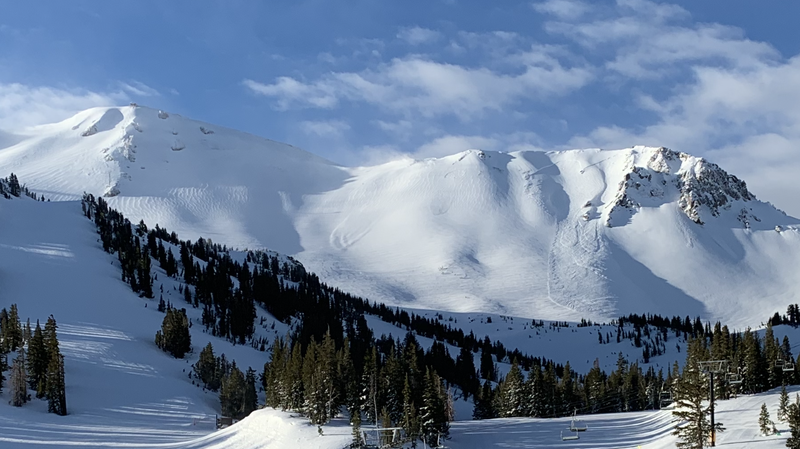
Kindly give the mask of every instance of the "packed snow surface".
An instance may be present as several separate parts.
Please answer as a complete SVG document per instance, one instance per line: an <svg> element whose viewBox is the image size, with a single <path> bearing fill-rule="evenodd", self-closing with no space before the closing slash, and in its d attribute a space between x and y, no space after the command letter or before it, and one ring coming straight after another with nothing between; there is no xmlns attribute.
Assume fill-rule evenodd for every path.
<svg viewBox="0 0 800 449"><path fill-rule="evenodd" d="M267 248L294 256L328 283L374 300L411 307L458 312L489 312L540 319L606 321L628 312L701 317L739 327L756 324L799 300L795 282L800 264L800 234L797 221L751 195L742 181L703 159L661 148L504 153L472 150L437 159L403 159L372 167L344 168L291 146L149 108L131 107L89 109L63 122L0 135L0 176L14 171L29 187L55 200L75 199L85 191L106 196L110 204L133 219L164 226L186 238L204 237L241 248Z"/></svg>

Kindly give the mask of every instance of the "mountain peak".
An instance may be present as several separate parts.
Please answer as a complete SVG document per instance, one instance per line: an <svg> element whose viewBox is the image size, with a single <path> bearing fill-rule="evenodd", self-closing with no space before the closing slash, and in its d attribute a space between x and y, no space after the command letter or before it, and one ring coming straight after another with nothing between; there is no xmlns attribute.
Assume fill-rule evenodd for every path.
<svg viewBox="0 0 800 449"><path fill-rule="evenodd" d="M366 298L391 304L464 312L494 312L540 319L608 320L623 314L646 310L664 315L700 315L737 324L742 320L729 314L732 304L744 312L755 307L743 298L759 294L776 310L797 301L792 295L800 253L798 221L757 200L741 180L704 159L664 148L636 147L618 150L518 151L507 153L473 149L445 157L345 169L294 147L156 109L135 105L87 110L62 123L27 131L22 140L0 149L0 174L14 172L32 189L55 201L79 198L83 192L107 196L109 205L133 219L174 230L187 239L206 238L233 248L267 248L294 256L323 280Z"/></svg>
<svg viewBox="0 0 800 449"><path fill-rule="evenodd" d="M743 216L739 219L748 228L750 220L761 221L749 212L746 203L757 198L748 190L745 182L730 174L715 164L683 152L677 152L664 147L654 148L634 147L623 179L619 184L615 199L606 220L608 226L618 225L620 221L627 222L631 215L643 207L658 207L666 203L675 202L685 215L697 224L703 224L707 217L718 217L724 212L740 207L736 212Z"/></svg>

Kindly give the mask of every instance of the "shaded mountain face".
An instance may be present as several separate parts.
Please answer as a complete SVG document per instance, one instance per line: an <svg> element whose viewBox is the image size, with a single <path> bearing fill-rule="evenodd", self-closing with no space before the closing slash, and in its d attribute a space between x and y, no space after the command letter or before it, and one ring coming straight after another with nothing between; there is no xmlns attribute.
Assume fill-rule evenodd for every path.
<svg viewBox="0 0 800 449"><path fill-rule="evenodd" d="M330 284L378 301L407 306L461 312L489 311L516 316L563 320L585 318L604 321L628 313L701 316L736 326L756 325L790 303L800 302L796 281L800 265L800 233L797 220L756 199L741 180L704 159L662 148L505 153L471 150L439 159L404 159L372 167L344 168L291 146L149 108L129 107L89 109L61 123L4 134L0 142L0 176L14 171L31 189L54 199L75 199L85 191L103 196L127 216L178 231L182 238L210 238L215 242L243 248L267 248L292 255Z"/></svg>

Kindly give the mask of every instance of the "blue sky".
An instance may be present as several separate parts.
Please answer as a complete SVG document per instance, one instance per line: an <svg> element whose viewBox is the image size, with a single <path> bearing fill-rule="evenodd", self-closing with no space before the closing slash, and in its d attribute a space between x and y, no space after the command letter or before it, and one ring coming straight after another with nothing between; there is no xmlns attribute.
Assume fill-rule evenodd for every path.
<svg viewBox="0 0 800 449"><path fill-rule="evenodd" d="M0 129L60 120L86 107L132 101L296 145L337 162L349 165L381 162L407 152L415 157L439 156L471 148L501 150L591 147L618 148L639 144L661 145L707 157L747 180L756 194L800 216L799 190L794 179L800 168L800 32L796 25L800 2L723 0L661 2L641 0L597 2L554 0L533 2L423 1L144 1L134 2L76 1L0 2Z"/></svg>

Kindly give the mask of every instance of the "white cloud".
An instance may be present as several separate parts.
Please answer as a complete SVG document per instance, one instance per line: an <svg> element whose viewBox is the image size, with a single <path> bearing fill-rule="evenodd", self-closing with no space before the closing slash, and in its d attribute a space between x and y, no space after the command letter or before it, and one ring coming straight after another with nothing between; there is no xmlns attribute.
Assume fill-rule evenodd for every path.
<svg viewBox="0 0 800 449"><path fill-rule="evenodd" d="M541 13L553 15L563 20L571 20L579 18L589 11L592 8L587 4L581 1L569 0L548 0L540 3L535 3L532 5L535 10Z"/></svg>
<svg viewBox="0 0 800 449"><path fill-rule="evenodd" d="M337 120L330 120L328 121L304 121L300 123L300 127L303 132L316 135L322 137L341 137L345 132L350 130L350 125L345 122Z"/></svg>
<svg viewBox="0 0 800 449"><path fill-rule="evenodd" d="M545 27L551 33L563 35L583 46L590 54L600 51L610 51L614 53L612 59L604 61L607 68L629 78L660 78L690 64L724 64L731 67L751 68L768 59L775 60L779 57L778 52L767 44L746 39L740 29L712 23L692 23L688 12L678 6L641 0L619 0L611 18L576 23L559 21L547 23Z"/></svg>
<svg viewBox="0 0 800 449"><path fill-rule="evenodd" d="M310 83L305 83L289 77L281 77L271 84L263 84L248 79L243 83L255 93L275 98L278 109L300 107L333 108L342 100L370 103L389 112L427 117L454 115L466 121L487 111L499 111L523 99L539 99L568 93L582 87L592 79L591 71L583 67L564 67L556 57L541 49L532 49L526 54L527 62L518 61L517 74L506 74L483 68L474 68L438 62L416 56L393 60L374 69L357 72L334 73L326 75Z"/></svg>
<svg viewBox="0 0 800 449"><path fill-rule="evenodd" d="M143 83L138 81L133 80L129 82L119 82L121 89L135 96L144 97L159 96L160 94L157 90Z"/></svg>
<svg viewBox="0 0 800 449"><path fill-rule="evenodd" d="M310 84L306 84L289 77L279 77L274 84L264 84L248 79L243 81L243 84L255 93L263 95L277 98L277 108L281 110L287 109L292 105L296 103L307 103L308 105L320 108L332 108L338 103L338 99L333 90L332 86L327 86L322 83Z"/></svg>
<svg viewBox="0 0 800 449"><path fill-rule="evenodd" d="M128 102L128 97L123 91L106 93L96 92L80 89L65 89L41 86L30 86L16 83L10 84L0 84L0 128L12 130L30 126L56 122L66 119L78 112L92 107L116 105Z"/></svg>
<svg viewBox="0 0 800 449"><path fill-rule="evenodd" d="M397 34L397 38L405 41L411 45L420 45L434 42L440 38L442 34L437 31L416 26L414 27L401 29Z"/></svg>

